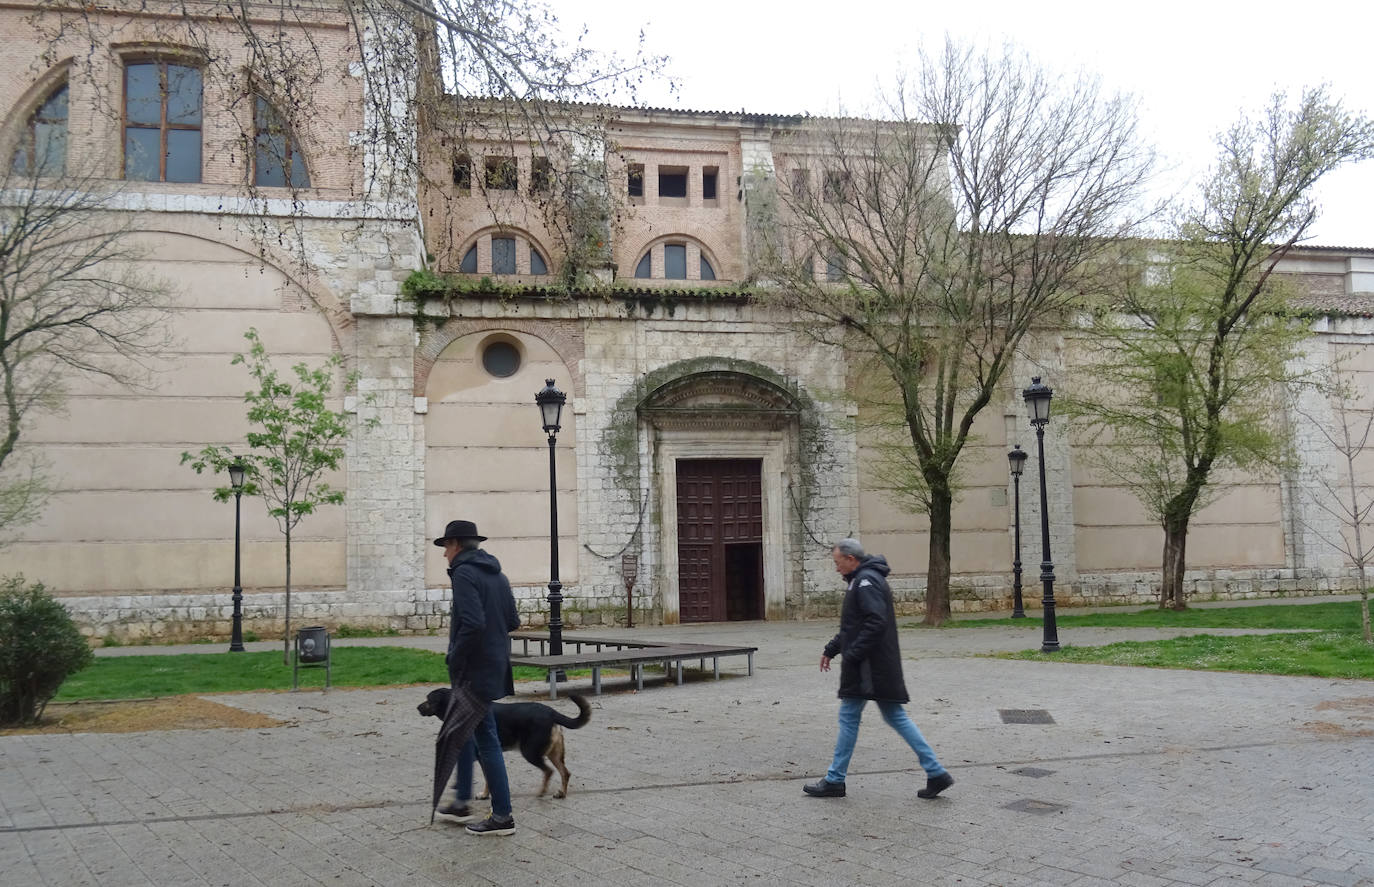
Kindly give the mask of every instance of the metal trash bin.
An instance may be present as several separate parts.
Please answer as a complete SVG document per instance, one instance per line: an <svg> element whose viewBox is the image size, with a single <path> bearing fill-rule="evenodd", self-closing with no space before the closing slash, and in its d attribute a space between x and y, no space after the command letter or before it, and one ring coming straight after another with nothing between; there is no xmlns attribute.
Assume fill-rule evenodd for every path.
<svg viewBox="0 0 1374 887"><path fill-rule="evenodd" d="M325 626L310 626L297 630L293 663L293 691L298 689L298 675L300 667L316 667L323 665L326 671L325 690L331 686L332 671L329 634Z"/></svg>

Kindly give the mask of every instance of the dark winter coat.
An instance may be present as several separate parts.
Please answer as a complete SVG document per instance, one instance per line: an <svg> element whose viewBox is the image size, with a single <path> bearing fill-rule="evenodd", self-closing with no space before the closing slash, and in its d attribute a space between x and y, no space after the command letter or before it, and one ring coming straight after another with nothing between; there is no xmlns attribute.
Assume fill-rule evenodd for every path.
<svg viewBox="0 0 1374 887"><path fill-rule="evenodd" d="M845 576L848 586L842 608L840 632L825 646L824 655L829 658L842 657L838 697L907 703L909 699L904 681L893 598L885 577L891 569L882 555L870 555L863 559L853 572Z"/></svg>
<svg viewBox="0 0 1374 887"><path fill-rule="evenodd" d="M451 580L453 598L446 663L454 687L466 682L482 698L493 701L514 693L510 659L510 641L507 633L518 628L520 623L511 589L497 559L486 551L475 549L461 552L452 562L448 570Z"/></svg>

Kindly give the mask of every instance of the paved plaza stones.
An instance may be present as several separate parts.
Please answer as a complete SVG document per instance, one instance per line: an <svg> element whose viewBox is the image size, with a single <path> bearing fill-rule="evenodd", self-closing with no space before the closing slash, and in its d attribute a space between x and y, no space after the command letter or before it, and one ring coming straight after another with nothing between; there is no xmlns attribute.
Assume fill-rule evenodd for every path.
<svg viewBox="0 0 1374 887"><path fill-rule="evenodd" d="M916 800L925 776L898 737L872 723L863 731L843 799L806 799L800 786L824 773L836 731L835 677L816 668L830 622L776 622L634 630L645 638L758 644L757 671L631 692L609 679L588 726L568 736L571 797L536 799L539 774L516 759L509 762L518 832L510 838L480 839L453 825L427 824L434 723L414 713L422 688L237 694L214 699L285 721L279 728L0 737L0 882L6 885L577 885L1136 885L1374 885L1374 685L1369 682L1141 669L976 658L970 652L1037 647L1035 632L1017 628L902 632L912 714L958 782L937 801ZM1124 630L1074 630L1063 642L1085 644L1148 634ZM1002 711L1046 712L1051 723L1006 723ZM532 682L520 694L540 699L544 686Z"/></svg>

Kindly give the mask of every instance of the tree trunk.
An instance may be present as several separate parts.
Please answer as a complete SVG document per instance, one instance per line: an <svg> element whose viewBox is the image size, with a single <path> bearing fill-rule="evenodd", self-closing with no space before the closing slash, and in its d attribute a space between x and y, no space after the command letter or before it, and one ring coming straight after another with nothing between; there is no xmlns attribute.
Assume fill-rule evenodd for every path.
<svg viewBox="0 0 1374 887"><path fill-rule="evenodd" d="M930 495L929 522L930 520L925 625L939 626L950 618L949 588L951 572L950 546L952 517L952 493L946 488L936 488L933 484Z"/></svg>
<svg viewBox="0 0 1374 887"><path fill-rule="evenodd" d="M290 620L291 604L291 532L288 524L285 534L285 615L284 638L284 664L290 665L289 655L291 640Z"/></svg>
<svg viewBox="0 0 1374 887"><path fill-rule="evenodd" d="M1165 525L1165 539L1163 553L1163 565L1159 609L1171 608L1177 610L1183 610L1187 608L1184 584L1185 559L1188 522L1185 516L1184 520L1171 522Z"/></svg>
<svg viewBox="0 0 1374 887"><path fill-rule="evenodd" d="M1371 623L1369 605L1368 589L1362 587L1361 592L1361 607L1362 629L1364 641L1368 645L1374 645L1374 634L1371 633Z"/></svg>
<svg viewBox="0 0 1374 887"><path fill-rule="evenodd" d="M1365 567L1362 559L1358 564L1358 570L1361 598L1361 619L1363 638L1366 644L1374 645L1374 637L1371 633L1371 624L1369 608L1369 598ZM1362 557L1364 549L1359 549ZM1357 526L1357 540L1358 538L1358 524Z"/></svg>

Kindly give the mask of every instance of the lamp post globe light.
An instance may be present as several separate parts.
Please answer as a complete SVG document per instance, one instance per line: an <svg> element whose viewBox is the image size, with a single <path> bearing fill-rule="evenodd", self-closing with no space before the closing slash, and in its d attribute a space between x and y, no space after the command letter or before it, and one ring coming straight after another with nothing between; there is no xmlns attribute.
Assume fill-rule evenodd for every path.
<svg viewBox="0 0 1374 887"><path fill-rule="evenodd" d="M559 576L556 463L555 458L556 436L561 427L561 414L566 401L566 395L554 386L554 379L546 379L546 386L536 394L535 400L540 410L543 430L548 436L550 488L550 576L548 600L550 606L549 631L549 655L562 655L561 583ZM563 673L560 668L555 678L562 681Z"/></svg>
<svg viewBox="0 0 1374 887"><path fill-rule="evenodd" d="M1043 630L1042 652L1057 652L1060 647L1057 634L1054 593L1054 575L1051 557L1044 454L1044 427L1049 422L1052 388L1043 384L1040 377L1032 377L1031 385L1023 390L1023 397L1027 406L1030 420L1036 430L1039 461L1040 511L1043 557L1041 564L1041 579L1043 586Z"/></svg>
<svg viewBox="0 0 1374 887"><path fill-rule="evenodd" d="M1007 454L1011 474L1014 486L1014 546L1013 579L1014 605L1012 618L1025 618L1022 593L1021 528L1020 520L1019 485L1028 455L1017 443Z"/></svg>
<svg viewBox="0 0 1374 887"><path fill-rule="evenodd" d="M245 652L242 636L242 592L240 574L240 510L241 498L246 472L245 466L238 460L228 466L228 471L235 498L234 585L232 595L233 608L230 652Z"/></svg>

